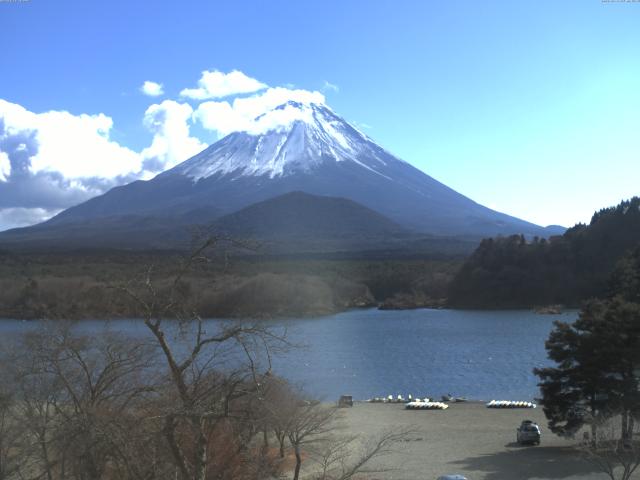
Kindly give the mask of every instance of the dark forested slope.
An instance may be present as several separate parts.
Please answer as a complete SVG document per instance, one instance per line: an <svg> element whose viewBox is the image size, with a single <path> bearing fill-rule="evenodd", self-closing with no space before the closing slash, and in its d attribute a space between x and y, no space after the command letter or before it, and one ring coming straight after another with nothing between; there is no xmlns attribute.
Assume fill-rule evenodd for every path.
<svg viewBox="0 0 640 480"><path fill-rule="evenodd" d="M532 242L521 236L514 236L485 239L463 266L450 286L449 304L458 307L497 308L514 308L553 304L576 306L584 299L604 294L607 288L607 280L617 261L631 249L640 244L640 197L635 197L614 207L604 209L594 214L589 225L579 224L568 230L563 236L552 237L548 240L535 238Z"/></svg>

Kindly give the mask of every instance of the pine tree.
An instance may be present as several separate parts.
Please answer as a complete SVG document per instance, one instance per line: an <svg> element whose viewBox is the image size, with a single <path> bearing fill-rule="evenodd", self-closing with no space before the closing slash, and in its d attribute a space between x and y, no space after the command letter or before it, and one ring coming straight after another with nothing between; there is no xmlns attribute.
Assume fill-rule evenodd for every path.
<svg viewBox="0 0 640 480"><path fill-rule="evenodd" d="M572 324L557 322L546 344L549 358L556 363L555 367L535 369L534 373L539 376L543 407L552 432L565 436L572 436L585 425L591 425L592 434L596 434L596 425L604 419L619 415L622 423L622 440L629 439L636 419L640 414L640 291L640 248L625 258L619 264L611 279L610 296L603 300L590 301L581 311L578 320Z"/></svg>

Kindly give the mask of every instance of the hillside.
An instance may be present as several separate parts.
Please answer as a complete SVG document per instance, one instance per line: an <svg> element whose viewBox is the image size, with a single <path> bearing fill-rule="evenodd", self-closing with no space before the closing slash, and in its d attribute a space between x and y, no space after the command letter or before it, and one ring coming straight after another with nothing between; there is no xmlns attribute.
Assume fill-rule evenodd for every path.
<svg viewBox="0 0 640 480"><path fill-rule="evenodd" d="M589 225L579 224L566 231L565 235L530 241L521 236L485 239L456 275L449 289L449 304L454 307L473 308L529 308L542 305L559 304L577 307L583 300L606 293L608 278L618 261L629 251L640 244L640 197L635 197L614 207L604 209L594 214Z"/></svg>
<svg viewBox="0 0 640 480"><path fill-rule="evenodd" d="M409 256L442 256L470 254L477 244L477 239L438 237L418 233L403 227L379 213L348 199L313 195L301 192L291 192L244 208L219 218L216 208L203 207L178 215L168 216L118 215L88 219L78 222L52 223L4 232L0 237L0 247L15 251L73 251L128 250L144 251L155 250L188 250L192 245L193 236L203 234L224 235L240 241L247 241L258 255L268 255L376 258L401 258ZM240 255L251 254L250 250L241 250Z"/></svg>
<svg viewBox="0 0 640 480"><path fill-rule="evenodd" d="M262 238L283 236L287 238L317 236L337 237L406 236L412 233L384 216L349 199L313 195L301 192L291 192L250 206L232 214L225 216L214 222L214 229L241 236L253 235Z"/></svg>
<svg viewBox="0 0 640 480"><path fill-rule="evenodd" d="M378 213L357 203L347 199L312 195L301 192L292 192L250 206L216 220L211 227L213 231L229 235L235 238L246 238L258 240L266 250L290 253L299 252L360 250L403 247L405 242L422 237Z"/></svg>

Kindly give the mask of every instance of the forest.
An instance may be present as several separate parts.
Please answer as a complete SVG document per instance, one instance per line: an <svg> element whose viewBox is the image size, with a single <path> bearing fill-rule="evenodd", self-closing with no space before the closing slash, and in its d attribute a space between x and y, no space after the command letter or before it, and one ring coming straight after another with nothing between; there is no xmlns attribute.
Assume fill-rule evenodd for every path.
<svg viewBox="0 0 640 480"><path fill-rule="evenodd" d="M640 243L640 198L636 197L613 207L600 210L594 214L589 225L578 224L561 236L528 239L520 235L485 239L463 265L451 283L448 293L448 305L459 308L533 308L550 305L578 306L586 299L606 295L608 286L607 279L623 256Z"/></svg>
<svg viewBox="0 0 640 480"><path fill-rule="evenodd" d="M444 303L448 284L463 261L463 257L444 257L392 259L388 258L346 258L338 259L259 257L255 256L227 256L223 250L212 253L213 260L189 271L181 286L192 295L198 312L205 317L239 317L268 318L282 316L309 316L329 314L360 307L404 308L418 306L439 306ZM101 252L49 253L0 253L0 317L24 319L45 318L81 319L86 318L129 318L139 315L134 304L117 289L122 284L143 278L148 274L160 285L167 286L180 266L184 254L180 252L142 252L105 251Z"/></svg>

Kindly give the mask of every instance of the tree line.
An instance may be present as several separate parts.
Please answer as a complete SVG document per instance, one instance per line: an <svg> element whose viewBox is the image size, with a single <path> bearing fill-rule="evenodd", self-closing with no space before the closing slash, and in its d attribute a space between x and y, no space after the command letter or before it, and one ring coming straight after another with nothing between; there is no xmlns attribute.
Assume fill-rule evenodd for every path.
<svg viewBox="0 0 640 480"><path fill-rule="evenodd" d="M217 261L199 265L183 278L183 285L192 291L196 308L202 316L230 318L326 315L353 308L401 302L410 305L422 305L441 300L446 296L447 285L461 264L462 258L371 260L351 259L333 260L270 258L224 256L221 250ZM108 253L51 253L47 254L15 253L0 254L0 317L22 319L40 318L54 312L57 316L71 319L94 318L130 318L136 314L136 303L110 287L145 271L149 264L154 264L154 277L157 288L169 288L178 254L162 252L150 253L120 251Z"/></svg>
<svg viewBox="0 0 640 480"><path fill-rule="evenodd" d="M578 307L583 300L606 295L608 286L608 279L619 259L640 243L640 197L635 197L614 207L604 209L594 214L589 225L579 224L567 230L563 236L528 239L521 235L485 239L458 272L451 283L448 294L448 303L456 307L479 308L528 308L557 304Z"/></svg>

